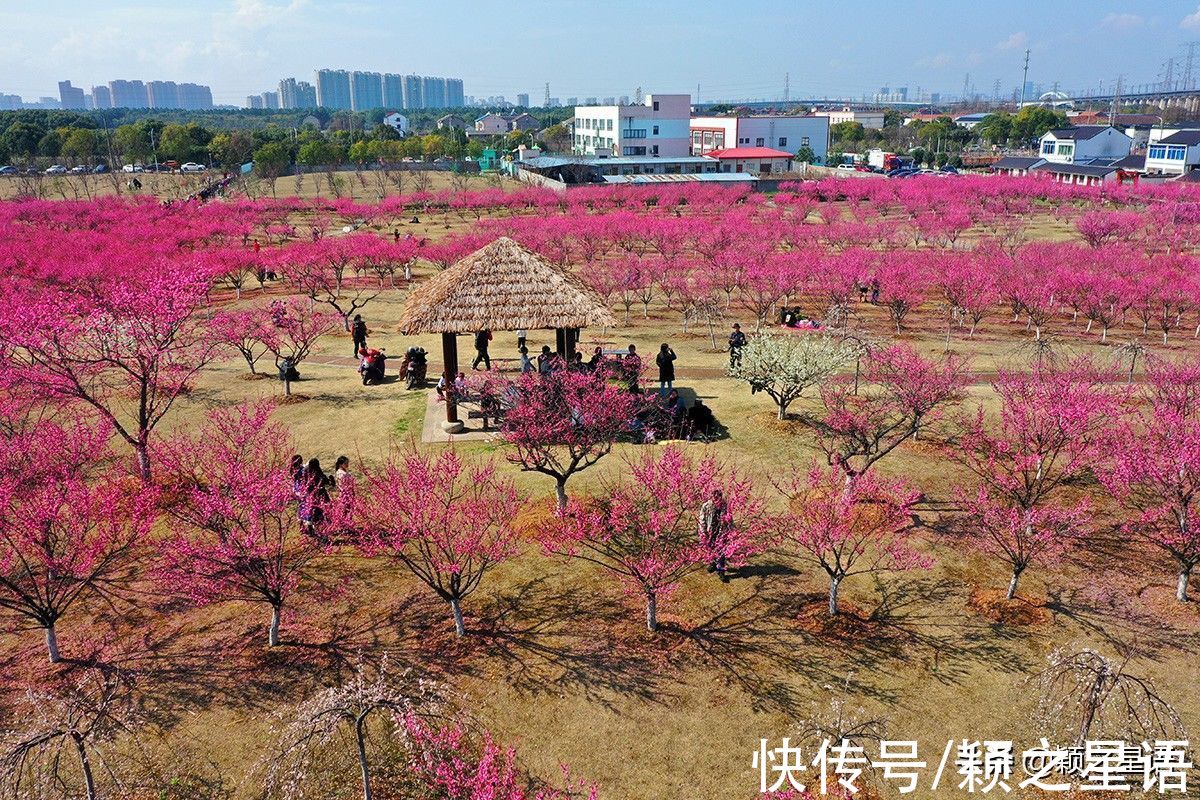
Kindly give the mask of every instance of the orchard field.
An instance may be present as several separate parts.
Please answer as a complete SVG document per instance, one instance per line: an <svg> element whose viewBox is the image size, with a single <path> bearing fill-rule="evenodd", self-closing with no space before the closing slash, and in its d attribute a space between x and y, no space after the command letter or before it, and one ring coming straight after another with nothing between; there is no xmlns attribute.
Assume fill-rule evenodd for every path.
<svg viewBox="0 0 1200 800"><path fill-rule="evenodd" d="M1200 561L1200 194L1184 186L1077 188L1035 179L969 178L803 182L771 195L697 186L550 191L441 185L365 202L312 198L163 202L148 197L0 202L0 263L6 301L0 312L0 787L21 797L310 798L375 798L750 798L759 796L758 742L849 737L874 754L879 739L916 740L933 768L948 739L1074 742L1086 739L1174 739L1200 726L1200 610L1193 567ZM512 407L491 440L422 443L428 392L360 383L348 320L362 313L372 347L386 347L392 377L407 346L429 350L431 383L441 369L440 337L398 332L408 290L504 235L572 274L612 311L616 326L581 331L581 351L638 345L640 377L612 358L594 370L519 376L514 332L495 331L492 374L470 374L471 391L501 383ZM676 386L688 405L700 397L721 423L712 441L645 441L659 384L653 357L663 342L675 349ZM293 453L332 467L345 454L351 475L326 491L290 469ZM718 538L697 536L697 515L715 487L725 491ZM563 508L543 467L567 453L585 466L565 469ZM725 338L736 321L751 339L731 376ZM894 797L897 786L868 769L860 797ZM287 357L301 373L286 395L274 364ZM555 344L553 331L529 331L530 353ZM791 329L778 324L784 306L815 323ZM955 796L954 785L930 792L927 774L912 797ZM705 566L727 558L727 582Z"/></svg>

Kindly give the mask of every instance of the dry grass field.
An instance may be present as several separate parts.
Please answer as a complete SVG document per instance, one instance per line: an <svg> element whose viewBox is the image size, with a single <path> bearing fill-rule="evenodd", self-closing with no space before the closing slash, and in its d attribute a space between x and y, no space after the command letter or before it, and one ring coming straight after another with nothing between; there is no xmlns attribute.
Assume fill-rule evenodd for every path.
<svg viewBox="0 0 1200 800"><path fill-rule="evenodd" d="M266 620L259 609L237 603L198 609L152 592L116 609L95 605L61 626L65 651L108 633L117 614L120 648L174 665L155 684L165 703L184 706L164 743L206 755L236 798L256 797L257 780L240 778L269 750L277 713L347 670L361 650L430 672L463 693L472 712L502 740L515 744L532 772L553 779L563 763L615 800L734 800L755 797L758 779L750 760L761 739L796 735L802 722L842 698L866 716L882 718L889 738L920 740L925 759L935 762L948 738L1037 740L1036 693L1029 682L1057 646L1091 646L1109 654L1134 648L1133 670L1154 680L1193 730L1200 730L1200 605L1172 602L1173 572L1160 556L1120 540L1106 524L1063 569L1031 571L1021 590L1034 612L1029 619L995 623L971 604L973 593L1001 588L1008 577L1000 566L962 549L942 527L965 473L940 451L935 438L906 444L878 467L919 487L920 547L936 560L932 569L846 582L843 592L850 615L833 625L812 612L824 602L824 576L777 553L762 554L725 585L704 573L691 577L661 608L662 631L647 633L638 604L593 567L544 556L531 540L522 556L498 568L465 606L470 634L456 641L447 611L422 585L385 563L334 552L319 567L331 584L349 574L342 591L306 596L284 619L283 648L264 648ZM678 353L679 387L709 404L730 434L725 440L683 445L691 452L711 452L748 474L765 494L780 475L807 467L817 453L812 438L793 423L776 421L770 400L719 374L727 356L712 347L707 330L683 334L675 315L654 304L645 318L636 306L629 327L583 333L583 341L635 342L646 353L669 341ZM395 383L364 388L352 368L314 360L302 365L296 400L280 406L274 416L293 432L298 452L328 464L345 453L357 467L376 463L391 450L418 445L426 398ZM981 379L970 389L971 401L993 402L988 376L1003 367L1028 363L1030 332L997 309L971 340L956 329L948 349L968 357ZM283 395L276 379L251 379L239 358L213 364L168 421L173 428L192 428L210 408ZM393 289L372 300L363 313L372 330L371 343L398 358L409 344L420 344L441 360L434 336L406 338L395 330L405 292ZM450 444L469 454L498 459L527 496L532 521L552 497L549 479L516 471L499 443ZM899 339L928 355L946 352L943 319L932 303L911 315ZM1126 328L1106 345L1062 319L1053 334L1056 348L1109 361ZM586 492L648 446L624 445L569 485L570 492ZM0 665L38 662L41 641L25 632L0 637ZM868 303L856 305L853 324L889 336L887 312ZM469 224L451 215L409 226L416 234L435 238ZM337 333L320 341L317 356L349 356L349 335ZM1150 343L1158 355L1197 355L1200 343L1180 336L1167 348ZM147 190L168 198L176 176L146 176ZM515 336L498 332L492 356L515 358ZM554 342L547 332L531 332L530 351ZM1066 230L1047 223L1037 235L1060 238ZM241 302L260 302L253 290ZM931 797L924 784L914 797Z"/></svg>

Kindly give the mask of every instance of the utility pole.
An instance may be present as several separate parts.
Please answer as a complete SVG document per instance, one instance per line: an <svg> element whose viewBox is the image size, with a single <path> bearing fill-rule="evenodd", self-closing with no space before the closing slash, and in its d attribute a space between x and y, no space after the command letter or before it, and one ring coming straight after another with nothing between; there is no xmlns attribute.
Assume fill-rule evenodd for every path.
<svg viewBox="0 0 1200 800"><path fill-rule="evenodd" d="M1018 110L1024 105L1026 98L1026 91L1028 84L1028 76L1030 55L1030 51L1028 48L1025 52L1024 62L1023 77L1021 88L1021 101L1019 105Z"/></svg>
<svg viewBox="0 0 1200 800"><path fill-rule="evenodd" d="M1110 114L1110 123L1115 121L1118 110L1122 84L1123 75L1119 75L1116 82L1112 106L1112 110Z"/></svg>
<svg viewBox="0 0 1200 800"><path fill-rule="evenodd" d="M695 104L698 105L700 104L701 85L699 81L698 81L696 89L696 95Z"/></svg>
<svg viewBox="0 0 1200 800"><path fill-rule="evenodd" d="M1193 73L1194 59L1197 46L1200 46L1200 42L1193 41L1186 45L1187 51L1182 89L1187 90L1193 88Z"/></svg>
<svg viewBox="0 0 1200 800"><path fill-rule="evenodd" d="M962 101L966 101L968 97L970 89L970 74L968 71L965 76L964 81L962 92Z"/></svg>

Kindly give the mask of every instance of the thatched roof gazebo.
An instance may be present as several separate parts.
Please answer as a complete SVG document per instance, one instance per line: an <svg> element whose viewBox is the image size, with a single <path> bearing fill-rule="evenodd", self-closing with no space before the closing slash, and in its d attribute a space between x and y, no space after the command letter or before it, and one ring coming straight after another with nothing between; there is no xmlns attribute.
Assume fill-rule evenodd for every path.
<svg viewBox="0 0 1200 800"><path fill-rule="evenodd" d="M578 279L507 237L501 237L431 278L409 293L402 310L399 329L403 334L442 333L445 381L451 385L458 370L457 335L482 331L555 329L558 353L565 358L573 357L580 327L593 326L616 326L616 321L603 301ZM447 429L460 427L454 398L447 398Z"/></svg>

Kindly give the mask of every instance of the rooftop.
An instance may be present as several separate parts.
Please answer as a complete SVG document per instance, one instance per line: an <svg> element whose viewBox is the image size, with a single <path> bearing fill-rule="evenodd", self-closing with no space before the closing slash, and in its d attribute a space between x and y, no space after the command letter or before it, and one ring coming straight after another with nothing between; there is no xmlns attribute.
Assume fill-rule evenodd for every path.
<svg viewBox="0 0 1200 800"><path fill-rule="evenodd" d="M1200 130L1181 130L1167 137L1165 137L1154 144L1164 144L1193 145L1200 144Z"/></svg>
<svg viewBox="0 0 1200 800"><path fill-rule="evenodd" d="M765 147L736 147L710 151L706 156L717 159L762 159L785 158L790 159L794 158L793 154L787 152Z"/></svg>
<svg viewBox="0 0 1200 800"><path fill-rule="evenodd" d="M587 156L540 156L523 161L523 165L535 169L548 169L570 165L601 166L611 165L626 166L669 163L674 164L711 164L712 159L702 156L659 157L653 156L627 156L606 158Z"/></svg>
<svg viewBox="0 0 1200 800"><path fill-rule="evenodd" d="M1036 172L1047 172L1055 174L1076 175L1092 177L1104 177L1118 170L1117 166L1100 166L1073 164L1046 163L1032 168Z"/></svg>
<svg viewBox="0 0 1200 800"><path fill-rule="evenodd" d="M1091 139L1109 129L1109 126L1103 125L1083 125L1069 128L1051 130L1048 132L1057 139L1082 141Z"/></svg>
<svg viewBox="0 0 1200 800"><path fill-rule="evenodd" d="M990 165L992 168L1003 169L1028 169L1037 164L1042 163L1044 159L1037 157L1029 157L1005 156L998 161Z"/></svg>
<svg viewBox="0 0 1200 800"><path fill-rule="evenodd" d="M616 327L617 323L604 303L578 279L507 237L501 237L422 283L409 294L402 310L399 328L402 333L468 333L484 330L579 328L598 325Z"/></svg>

